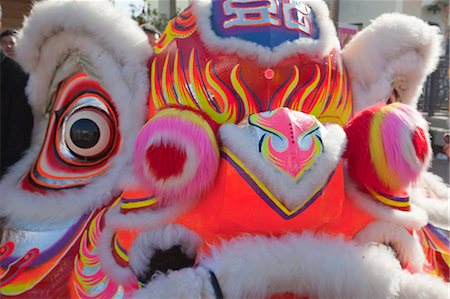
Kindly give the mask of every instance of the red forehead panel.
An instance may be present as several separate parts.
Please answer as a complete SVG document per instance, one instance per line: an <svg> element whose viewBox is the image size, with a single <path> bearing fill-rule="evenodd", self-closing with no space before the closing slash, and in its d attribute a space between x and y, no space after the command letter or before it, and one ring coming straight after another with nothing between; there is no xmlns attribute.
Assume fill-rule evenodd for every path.
<svg viewBox="0 0 450 299"><path fill-rule="evenodd" d="M208 48L200 38L195 17L189 8L170 23L155 50L156 54L149 63L151 88L149 103L150 107L149 112L150 117L158 110L171 105L183 105L204 111L219 123L239 123L246 115L285 106L291 109L314 115L322 122L331 122L343 125L349 119L351 112L351 89L347 73L343 65L341 57L334 50L330 55L322 57L303 54L288 55L279 62L269 66L260 64L255 57L241 57L237 54L228 54L224 51Z"/></svg>

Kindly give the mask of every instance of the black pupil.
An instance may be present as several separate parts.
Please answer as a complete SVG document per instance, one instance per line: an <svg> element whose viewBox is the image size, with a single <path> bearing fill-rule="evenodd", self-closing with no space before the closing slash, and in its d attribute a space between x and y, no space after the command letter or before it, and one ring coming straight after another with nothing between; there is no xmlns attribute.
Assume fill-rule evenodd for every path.
<svg viewBox="0 0 450 299"><path fill-rule="evenodd" d="M80 119L73 123L70 129L70 137L75 145L81 148L90 148L96 145L100 137L100 132L99 128L96 123L89 119Z"/></svg>

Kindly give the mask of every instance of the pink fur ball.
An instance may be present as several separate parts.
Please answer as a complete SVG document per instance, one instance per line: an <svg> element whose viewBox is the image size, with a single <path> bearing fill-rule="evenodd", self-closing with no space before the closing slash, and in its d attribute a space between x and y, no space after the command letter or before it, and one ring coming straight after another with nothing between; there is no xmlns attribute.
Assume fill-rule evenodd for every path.
<svg viewBox="0 0 450 299"><path fill-rule="evenodd" d="M166 205L173 201L180 200L193 200L197 199L212 186L219 166L219 151L216 138L208 123L199 115L192 111L169 108L155 115L142 129L136 142L134 160L136 173L146 187L154 192L160 198L162 205Z"/></svg>
<svg viewBox="0 0 450 299"><path fill-rule="evenodd" d="M431 155L427 123L418 111L407 105L398 103L387 105L378 105L364 110L348 123L345 129L348 137L348 142L346 154L350 176L357 182L376 191L389 194L402 191L406 187L417 179L421 172L428 167Z"/></svg>

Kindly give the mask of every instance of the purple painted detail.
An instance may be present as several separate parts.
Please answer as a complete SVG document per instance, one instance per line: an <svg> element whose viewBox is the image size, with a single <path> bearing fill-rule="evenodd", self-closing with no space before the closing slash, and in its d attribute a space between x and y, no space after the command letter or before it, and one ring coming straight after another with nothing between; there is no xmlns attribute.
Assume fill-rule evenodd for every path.
<svg viewBox="0 0 450 299"><path fill-rule="evenodd" d="M399 202L409 202L409 196L394 196L388 195L381 193L377 193L380 195L394 201Z"/></svg>
<svg viewBox="0 0 450 299"><path fill-rule="evenodd" d="M83 215L76 223L72 225L60 239L53 245L40 253L39 257L29 266L31 267L35 267L40 265L46 262L50 259L54 257L57 253L63 250L66 245L70 242L75 235L77 230L84 225L89 215ZM1 266L5 268L9 266L9 265L13 263L21 257L11 256L2 261Z"/></svg>
<svg viewBox="0 0 450 299"><path fill-rule="evenodd" d="M450 246L450 240L449 238L443 230L431 224L427 224L427 229L436 237L441 241L448 246Z"/></svg>
<svg viewBox="0 0 450 299"><path fill-rule="evenodd" d="M407 197L387 197L391 200L399 202L409 202L409 196L405 196Z"/></svg>
<svg viewBox="0 0 450 299"><path fill-rule="evenodd" d="M128 253L128 251L123 247L121 245L116 236L115 234L114 236L114 241L115 243L118 247L120 251L127 255Z"/></svg>
<svg viewBox="0 0 450 299"><path fill-rule="evenodd" d="M280 216L285 220L289 220L295 217L304 211L310 206L311 206L318 197L322 195L324 189L328 184L330 180L334 174L335 170L329 176L323 187L310 198L301 209L290 215L285 214L269 197L258 185L250 176L247 172L243 169L226 153L222 151L220 156L225 159L238 173L258 195L262 199Z"/></svg>
<svg viewBox="0 0 450 299"><path fill-rule="evenodd" d="M314 13L310 7L298 0L257 0L253 1L241 0L213 0L211 17L212 29L218 36L223 38L232 37L254 42L260 45L272 48L279 45L284 42L306 38L319 39L320 31L316 23L316 18Z"/></svg>

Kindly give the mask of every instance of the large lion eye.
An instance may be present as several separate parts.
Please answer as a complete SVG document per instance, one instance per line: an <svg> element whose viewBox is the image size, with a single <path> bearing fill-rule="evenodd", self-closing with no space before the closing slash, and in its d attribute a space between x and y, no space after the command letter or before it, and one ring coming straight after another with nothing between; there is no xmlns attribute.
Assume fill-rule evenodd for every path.
<svg viewBox="0 0 450 299"><path fill-rule="evenodd" d="M114 133L107 115L103 112L97 109L83 109L76 112L68 118L65 127L64 138L67 146L71 153L80 158L84 158L91 159L97 157L102 156L111 144L111 139Z"/></svg>
<svg viewBox="0 0 450 299"><path fill-rule="evenodd" d="M63 111L59 111L60 117L59 142L58 146L61 158L67 162L96 162L108 156L114 148L114 144L117 137L116 129L117 125L110 109L99 94L89 94L80 95L75 103Z"/></svg>
<svg viewBox="0 0 450 299"><path fill-rule="evenodd" d="M92 148L96 145L98 141L100 136L100 132L99 128L94 121L86 118L80 118L71 123L70 126L69 140L66 142L72 141L72 146L68 146L74 151L76 147L84 149L88 148Z"/></svg>
<svg viewBox="0 0 450 299"><path fill-rule="evenodd" d="M112 98L99 82L84 72L77 72L60 82L48 103L49 120L45 137L41 150L37 159L26 176L21 180L22 188L35 192L44 192L80 187L90 183L96 177L102 174L109 168L111 159L118 151L120 147L120 136L118 115Z"/></svg>

